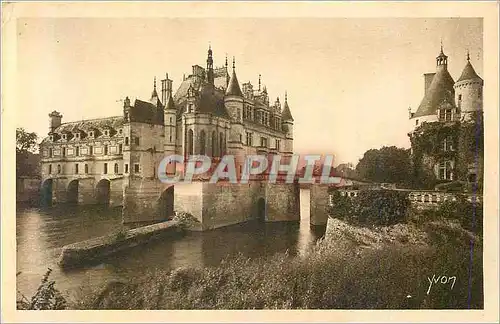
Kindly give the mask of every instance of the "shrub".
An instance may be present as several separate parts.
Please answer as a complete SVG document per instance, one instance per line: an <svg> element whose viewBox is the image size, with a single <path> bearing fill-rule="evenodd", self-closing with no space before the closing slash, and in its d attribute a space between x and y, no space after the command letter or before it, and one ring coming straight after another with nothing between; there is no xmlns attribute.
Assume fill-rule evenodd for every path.
<svg viewBox="0 0 500 324"><path fill-rule="evenodd" d="M482 233L483 225L483 207L482 203L476 202L471 202L467 201L463 195L457 195L457 201L447 201L440 204L436 212L436 216L448 219L454 219L458 220L463 228L480 234Z"/></svg>
<svg viewBox="0 0 500 324"><path fill-rule="evenodd" d="M406 221L407 216L407 212L410 206L410 202L405 192L389 190L360 190L356 198L343 197L337 192L333 192L333 205L329 213L334 217L341 214L340 218L352 223L363 225L390 225Z"/></svg>
<svg viewBox="0 0 500 324"><path fill-rule="evenodd" d="M52 271L49 267L47 271L41 281L41 283L37 289L36 293L29 299L25 297L22 293L18 293L19 295L17 301L17 309L22 310L59 310L66 309L66 300L59 291L55 287L55 281L49 280L49 277Z"/></svg>

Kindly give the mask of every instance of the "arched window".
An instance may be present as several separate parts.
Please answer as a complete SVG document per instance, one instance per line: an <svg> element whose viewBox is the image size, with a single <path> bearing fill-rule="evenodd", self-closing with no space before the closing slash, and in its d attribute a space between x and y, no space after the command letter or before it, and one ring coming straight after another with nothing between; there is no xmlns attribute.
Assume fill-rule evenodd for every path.
<svg viewBox="0 0 500 324"><path fill-rule="evenodd" d="M201 155L205 155L206 153L206 138L205 131L203 130L201 130L200 135L200 142L199 140L200 149L199 151Z"/></svg>
<svg viewBox="0 0 500 324"><path fill-rule="evenodd" d="M186 151L187 155L193 155L193 143L194 137L192 129L188 130L188 134L186 142Z"/></svg>
<svg viewBox="0 0 500 324"><path fill-rule="evenodd" d="M118 174L119 168L118 169L118 165L116 162L114 165L114 173L117 174Z"/></svg>
<svg viewBox="0 0 500 324"><path fill-rule="evenodd" d="M217 155L217 136L215 131L213 131L212 134L211 143L212 157L218 156Z"/></svg>
<svg viewBox="0 0 500 324"><path fill-rule="evenodd" d="M59 163L57 166L57 171L59 175L61 172L61 166Z"/></svg>

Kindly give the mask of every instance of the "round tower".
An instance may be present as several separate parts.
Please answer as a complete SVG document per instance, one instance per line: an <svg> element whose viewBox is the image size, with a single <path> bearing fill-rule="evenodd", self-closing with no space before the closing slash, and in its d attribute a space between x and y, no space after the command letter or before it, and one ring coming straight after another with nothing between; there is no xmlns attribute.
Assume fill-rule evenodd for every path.
<svg viewBox="0 0 500 324"><path fill-rule="evenodd" d="M467 52L467 62L460 77L454 85L455 93L455 98L456 104L460 112L462 119L469 119L472 112L482 111L483 107L483 80L478 76L470 62L470 56Z"/></svg>

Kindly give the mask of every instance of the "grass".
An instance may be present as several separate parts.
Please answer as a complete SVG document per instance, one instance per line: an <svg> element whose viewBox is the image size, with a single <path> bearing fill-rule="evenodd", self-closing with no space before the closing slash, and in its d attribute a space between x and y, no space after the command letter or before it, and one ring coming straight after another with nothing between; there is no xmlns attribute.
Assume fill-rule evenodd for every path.
<svg viewBox="0 0 500 324"><path fill-rule="evenodd" d="M304 257L291 257L286 254L278 254L269 259L249 259L241 256L223 261L219 266L203 268L180 268L168 273L160 271L148 274L138 281L125 283L113 282L101 291L88 294L71 307L87 309L414 309L426 308L435 309L483 308L482 244L478 238L460 227L446 223L434 222L422 224L411 229L427 236L429 244L405 244L411 239L404 234L392 243L361 247L357 241L362 234L351 235L351 240L341 240L334 235L329 235ZM428 276L457 276L456 285L434 284L428 295L427 291L429 286ZM470 239L475 240L471 268L470 263ZM471 285L471 299L467 298ZM350 231L356 232L357 228L351 227Z"/></svg>

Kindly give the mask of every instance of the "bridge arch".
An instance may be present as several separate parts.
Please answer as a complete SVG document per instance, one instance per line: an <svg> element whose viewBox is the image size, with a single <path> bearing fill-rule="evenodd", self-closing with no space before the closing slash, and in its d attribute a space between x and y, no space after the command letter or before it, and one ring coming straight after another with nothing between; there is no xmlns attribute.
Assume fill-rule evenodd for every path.
<svg viewBox="0 0 500 324"><path fill-rule="evenodd" d="M41 192L41 205L44 206L51 206L52 204L53 183L53 179L47 179L42 183Z"/></svg>
<svg viewBox="0 0 500 324"><path fill-rule="evenodd" d="M79 189L79 180L73 180L68 184L67 193L67 202L72 204L76 204L78 203Z"/></svg>
<svg viewBox="0 0 500 324"><path fill-rule="evenodd" d="M97 183L95 191L97 203L100 204L105 205L109 205L110 199L110 181L107 179L102 179Z"/></svg>
<svg viewBox="0 0 500 324"><path fill-rule="evenodd" d="M166 219L174 215L174 186L172 185L164 190L161 194L158 201L158 212L160 216L164 219Z"/></svg>

